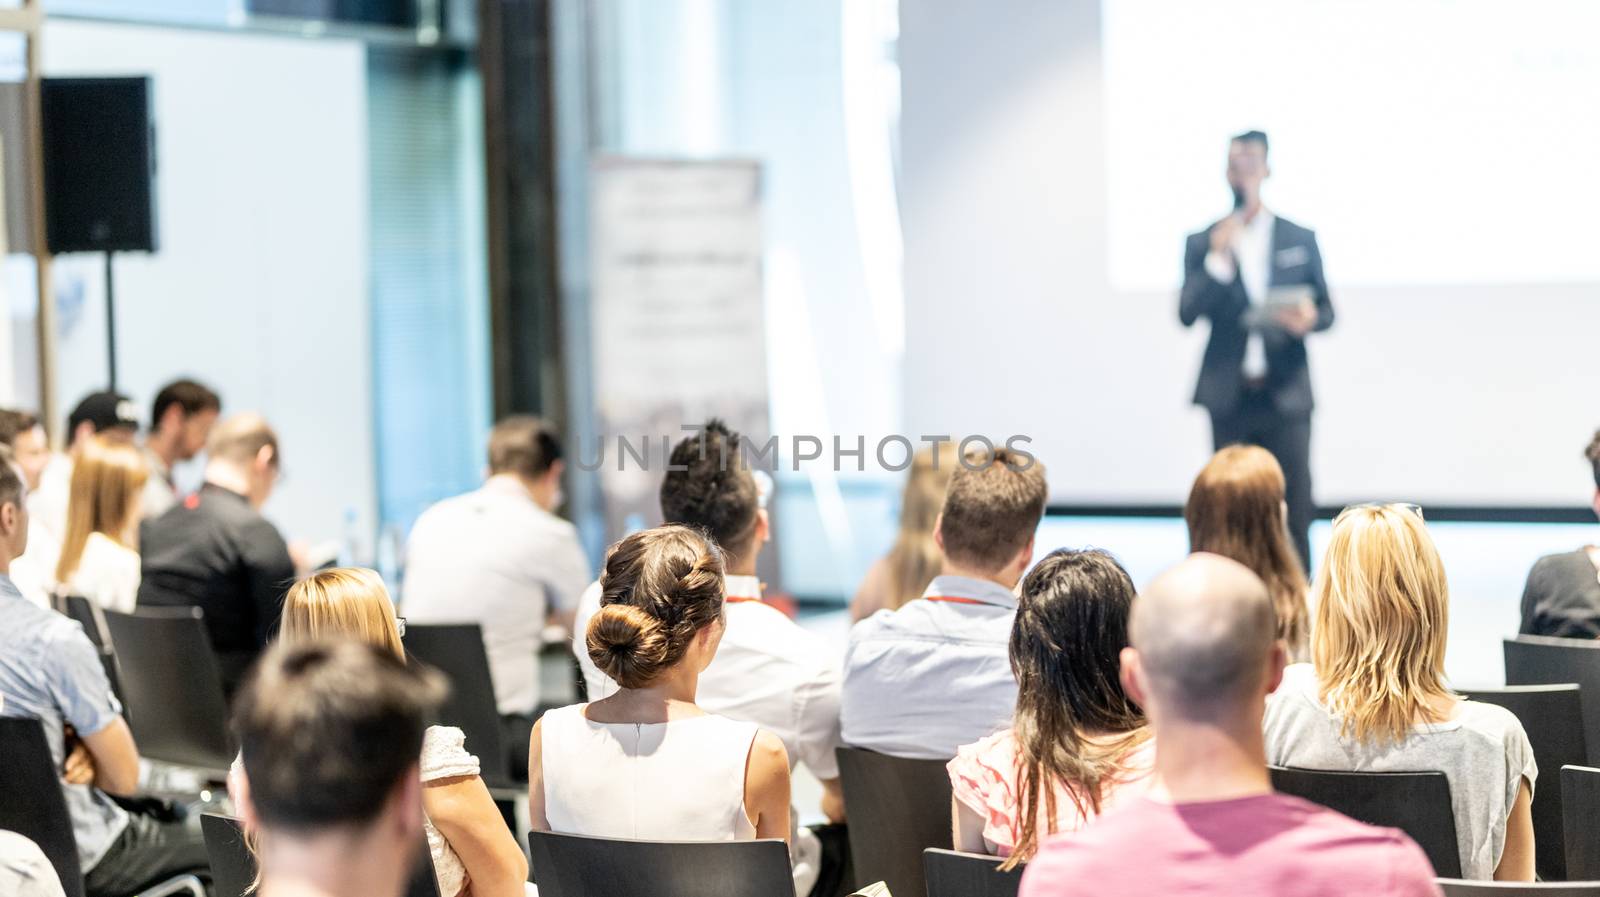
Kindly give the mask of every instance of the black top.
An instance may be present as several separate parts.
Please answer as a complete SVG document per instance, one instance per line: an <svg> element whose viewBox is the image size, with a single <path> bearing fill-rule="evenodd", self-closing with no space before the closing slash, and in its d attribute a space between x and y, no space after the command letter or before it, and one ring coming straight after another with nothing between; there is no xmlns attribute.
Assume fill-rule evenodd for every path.
<svg viewBox="0 0 1600 897"><path fill-rule="evenodd" d="M1588 639L1600 638L1600 572L1590 557L1588 548L1577 551L1546 556L1537 561L1528 576L1522 601L1522 621L1519 633L1547 636Z"/></svg>
<svg viewBox="0 0 1600 897"><path fill-rule="evenodd" d="M1211 227L1187 237L1179 314L1184 326L1192 326L1201 316L1210 319L1211 330L1193 400L1215 414L1229 414L1238 409L1245 390L1243 366L1249 333L1245 317L1252 305L1238 272L1229 284L1217 283L1205 269L1204 260L1209 251ZM1335 317L1314 232L1279 216L1274 222L1268 287L1309 285L1318 311L1313 331L1321 332L1332 326ZM1267 362L1266 390L1277 410L1284 414L1309 415L1314 405L1304 340L1274 326L1261 330Z"/></svg>
<svg viewBox="0 0 1600 897"><path fill-rule="evenodd" d="M285 593L296 572L283 537L242 495L209 483L198 492L141 526L142 577L138 595L139 606L199 606L203 611L209 634L223 671L225 691L231 694L248 665L267 643L277 626Z"/></svg>

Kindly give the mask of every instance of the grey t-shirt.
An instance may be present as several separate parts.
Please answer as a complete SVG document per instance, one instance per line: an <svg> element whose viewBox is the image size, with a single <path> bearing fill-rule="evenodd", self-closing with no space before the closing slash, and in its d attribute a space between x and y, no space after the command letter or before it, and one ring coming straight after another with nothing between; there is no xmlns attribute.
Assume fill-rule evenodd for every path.
<svg viewBox="0 0 1600 897"><path fill-rule="evenodd" d="M1402 743L1366 743L1340 737L1341 720L1319 701L1319 685L1311 663L1288 666L1281 686L1268 700L1264 729L1269 764L1310 769L1371 772L1443 771L1449 782L1464 878L1491 880L1504 848L1507 819L1523 779L1527 781L1531 796L1537 775L1533 752L1519 720L1502 707L1463 700L1455 719L1437 724L1418 725Z"/></svg>

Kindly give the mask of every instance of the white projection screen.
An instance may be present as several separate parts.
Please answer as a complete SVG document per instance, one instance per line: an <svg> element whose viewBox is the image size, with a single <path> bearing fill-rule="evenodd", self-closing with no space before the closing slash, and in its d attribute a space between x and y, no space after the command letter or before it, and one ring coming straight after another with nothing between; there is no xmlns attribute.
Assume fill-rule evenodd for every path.
<svg viewBox="0 0 1600 897"><path fill-rule="evenodd" d="M1175 316L1184 236L1228 211L1224 161L1229 135L1257 127L1272 137L1267 205L1318 232L1338 319L1333 331L1311 337L1310 356L1318 404L1312 437L1316 499L1326 505L1377 498L1484 507L1586 506L1591 489L1581 449L1600 422L1600 5L1578 0L1357 0L1339 4L1310 0L1014 0L1003 14L972 0L901 0L903 218L907 307L906 420L913 433L1026 433L1048 466L1053 503L1100 505L1178 504L1211 449L1208 418L1189 402L1208 325L1185 331Z"/></svg>

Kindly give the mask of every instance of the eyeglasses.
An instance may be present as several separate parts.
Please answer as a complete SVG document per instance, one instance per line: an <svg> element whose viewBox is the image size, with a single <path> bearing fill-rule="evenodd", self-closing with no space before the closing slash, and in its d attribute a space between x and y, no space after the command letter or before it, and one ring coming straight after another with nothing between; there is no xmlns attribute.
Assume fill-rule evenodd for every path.
<svg viewBox="0 0 1600 897"><path fill-rule="evenodd" d="M1341 511L1338 517L1342 517L1350 512L1360 510L1396 510L1405 511L1413 514L1419 519L1425 520L1423 509L1419 504L1404 502L1380 502L1362 503L1348 506Z"/></svg>

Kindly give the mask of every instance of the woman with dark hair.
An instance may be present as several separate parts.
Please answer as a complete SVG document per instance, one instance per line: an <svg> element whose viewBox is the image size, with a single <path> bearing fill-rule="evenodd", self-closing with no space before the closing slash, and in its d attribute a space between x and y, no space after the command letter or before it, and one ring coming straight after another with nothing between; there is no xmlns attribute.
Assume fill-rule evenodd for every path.
<svg viewBox="0 0 1600 897"><path fill-rule="evenodd" d="M529 806L534 830L625 839L724 841L790 837L790 782L787 755L781 739L754 725L707 713L694 703L699 676L714 657L724 629L724 567L721 551L706 537L689 527L670 525L629 535L611 549L601 579L601 610L590 619L585 636L590 658L621 688L602 700L548 711L532 729L529 759Z"/></svg>
<svg viewBox="0 0 1600 897"><path fill-rule="evenodd" d="M1291 663L1309 660L1308 584L1303 563L1288 533L1284 473L1273 455L1262 447L1235 444L1219 450L1196 478L1184 510L1192 551L1222 555L1248 567L1266 583L1277 614L1279 638L1286 643Z"/></svg>
<svg viewBox="0 0 1600 897"><path fill-rule="evenodd" d="M1010 662L1019 687L1013 727L961 748L948 766L954 793L954 842L957 849L1006 857L1005 869L1027 861L1048 834L1077 830L1110 806L1146 791L1155 756L1143 712L1128 698L1120 682L1120 651L1128 645L1127 625L1135 588L1126 571L1105 551L1057 549L1041 560L1023 581L1009 646Z"/></svg>

